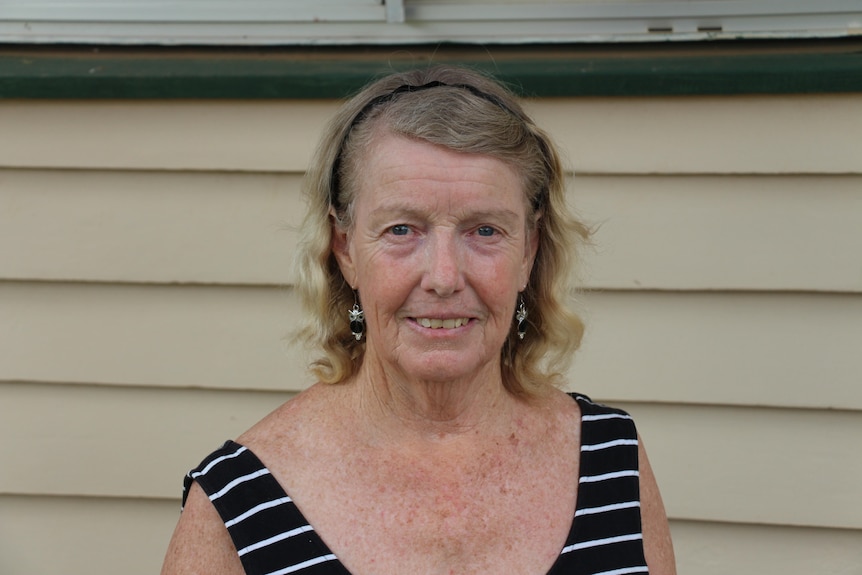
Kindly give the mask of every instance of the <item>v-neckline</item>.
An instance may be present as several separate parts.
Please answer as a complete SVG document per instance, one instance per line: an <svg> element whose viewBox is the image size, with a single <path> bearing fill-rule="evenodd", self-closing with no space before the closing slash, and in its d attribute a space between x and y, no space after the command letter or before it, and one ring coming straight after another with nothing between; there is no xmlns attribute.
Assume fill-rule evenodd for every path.
<svg viewBox="0 0 862 575"><path fill-rule="evenodd" d="M335 558L326 562L334 575L353 575L343 564L338 557L329 547L314 527L306 518L297 505L295 509L303 523L312 529L307 534L315 546L319 547L321 556L330 556ZM576 516L581 504L580 489L576 492L575 510L567 535L566 542L546 575L555 575L564 557L563 550L575 540ZM238 449L244 447L248 454L257 459L261 467L271 474L269 468L247 447L229 440L228 444ZM568 393L578 403L580 414L580 422L581 428L579 436L582 440L584 417L583 408L580 403L581 394ZM578 479L583 475L583 458L579 457L578 468ZM289 498L290 496L274 475L272 476L285 496ZM577 449L580 450L580 443Z"/></svg>

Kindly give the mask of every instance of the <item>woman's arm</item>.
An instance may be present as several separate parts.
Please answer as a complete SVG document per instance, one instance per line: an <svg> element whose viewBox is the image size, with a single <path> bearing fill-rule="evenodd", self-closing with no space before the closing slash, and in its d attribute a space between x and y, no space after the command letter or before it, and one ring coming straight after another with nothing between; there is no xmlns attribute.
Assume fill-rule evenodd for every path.
<svg viewBox="0 0 862 575"><path fill-rule="evenodd" d="M191 488L183 511L168 548L161 575L209 575L213 574L226 575L245 575L235 547L222 520L202 489L195 482Z"/></svg>
<svg viewBox="0 0 862 575"><path fill-rule="evenodd" d="M676 570L674 554L668 522L660 492L649 462L643 442L639 437L639 471L642 526L646 559L651 575L676 575Z"/></svg>

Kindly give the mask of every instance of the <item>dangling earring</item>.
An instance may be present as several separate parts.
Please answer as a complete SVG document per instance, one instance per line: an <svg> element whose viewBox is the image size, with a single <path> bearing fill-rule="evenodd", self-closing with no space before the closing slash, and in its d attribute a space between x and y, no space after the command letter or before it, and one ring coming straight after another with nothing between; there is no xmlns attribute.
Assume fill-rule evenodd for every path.
<svg viewBox="0 0 862 575"><path fill-rule="evenodd" d="M518 339L523 340L527 329L526 319L528 315L523 298L523 296L519 296L519 304L515 316L518 323L517 326Z"/></svg>
<svg viewBox="0 0 862 575"><path fill-rule="evenodd" d="M353 308L349 311L348 309L350 330L357 341L361 340L364 333L365 326L364 325L364 312L360 306L358 300L356 300L356 295L354 295L355 301Z"/></svg>

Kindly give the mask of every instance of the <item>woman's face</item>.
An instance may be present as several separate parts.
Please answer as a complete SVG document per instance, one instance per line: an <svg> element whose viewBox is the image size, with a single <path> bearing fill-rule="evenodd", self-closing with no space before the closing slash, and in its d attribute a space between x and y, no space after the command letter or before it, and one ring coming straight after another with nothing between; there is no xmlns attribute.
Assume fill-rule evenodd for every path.
<svg viewBox="0 0 862 575"><path fill-rule="evenodd" d="M333 248L345 278L359 293L366 320L366 362L407 379L442 381L499 374L500 350L512 326L517 295L527 284L538 241L528 228L525 196L517 173L503 162L486 156L460 153L395 135L383 135L367 150L354 207L353 229L334 232Z"/></svg>

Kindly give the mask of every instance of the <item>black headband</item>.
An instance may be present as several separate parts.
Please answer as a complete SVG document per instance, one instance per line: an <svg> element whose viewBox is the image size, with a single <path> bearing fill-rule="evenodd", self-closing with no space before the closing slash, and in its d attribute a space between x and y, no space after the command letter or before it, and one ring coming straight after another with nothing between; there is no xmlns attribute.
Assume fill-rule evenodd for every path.
<svg viewBox="0 0 862 575"><path fill-rule="evenodd" d="M399 95L405 93L413 93L437 87L452 87L466 90L475 96L485 100L501 108L501 109L514 116L520 118L521 116L517 114L498 97L492 94L482 91L471 85L467 84L449 84L439 81L433 81L419 86L409 85L402 85L390 92L376 97L369 101L352 120L345 135L345 139L353 127L364 119L372 109L382 104L389 102Z"/></svg>
<svg viewBox="0 0 862 575"><path fill-rule="evenodd" d="M449 84L439 81L433 81L422 85L401 85L390 92L376 97L367 102L351 121L346 130L340 144L337 155L334 161L330 177L330 205L337 209L341 207L338 203L337 196L339 185L339 172L343 148L353 128L365 119L374 108L391 101L403 93L412 93L438 87L452 87L466 90L475 96L492 103L511 115L523 121L524 117L513 110L499 97L480 90L470 84Z"/></svg>

